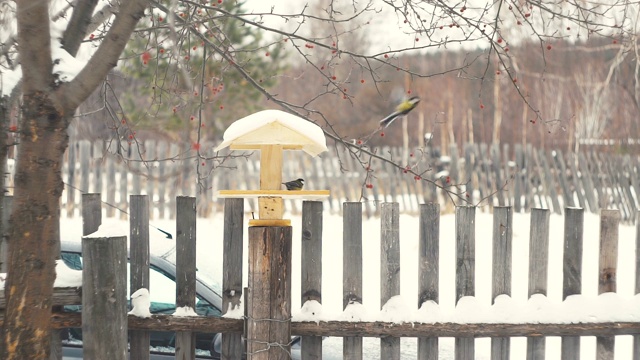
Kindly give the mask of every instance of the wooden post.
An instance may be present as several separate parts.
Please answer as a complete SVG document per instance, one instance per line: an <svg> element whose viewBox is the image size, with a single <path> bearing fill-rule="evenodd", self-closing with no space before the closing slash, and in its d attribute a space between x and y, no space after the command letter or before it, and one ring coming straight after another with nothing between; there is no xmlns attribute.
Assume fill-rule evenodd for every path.
<svg viewBox="0 0 640 360"><path fill-rule="evenodd" d="M548 272L549 236L549 227L550 211L546 209L539 209L535 208L531 210L530 221L529 267L528 296L530 297L534 294L538 294L547 295ZM527 360L545 360L545 349L546 337L529 337L527 340Z"/></svg>
<svg viewBox="0 0 640 360"><path fill-rule="evenodd" d="M616 292L617 265L618 245L618 234L620 218L620 210L600 210L600 247L599 270L599 294L607 292ZM612 336L608 337L597 337L597 358L602 360L614 358L614 353L615 337Z"/></svg>
<svg viewBox="0 0 640 360"><path fill-rule="evenodd" d="M90 191L89 186L89 176L92 165L90 160L91 150L91 143L85 139L80 142L80 148L79 152L80 156L80 166L81 172L80 187L80 191L84 193L88 193Z"/></svg>
<svg viewBox="0 0 640 360"><path fill-rule="evenodd" d="M130 295L141 288L145 288L151 291L149 282L150 276L149 268L150 260L149 235L149 203L147 195L130 195L130 202L129 218L130 226ZM150 356L149 348L150 344L150 335L149 331L133 330L130 333L130 360L148 360Z"/></svg>
<svg viewBox="0 0 640 360"><path fill-rule="evenodd" d="M380 262L381 306L384 306L393 296L400 295L400 246L399 205L396 201L391 203L383 203L381 213L381 255ZM381 359L400 359L400 337L387 337L380 339L381 353Z"/></svg>
<svg viewBox="0 0 640 360"><path fill-rule="evenodd" d="M635 261L636 267L635 290L635 294L640 294L640 209L636 209L635 219L636 225L636 246ZM640 335L633 335L633 360L640 360Z"/></svg>
<svg viewBox="0 0 640 360"><path fill-rule="evenodd" d="M497 296L502 294L511 295L512 265L512 228L513 216L511 207L496 206L493 210L493 258L492 277L493 281L492 292L492 304ZM491 338L491 358L505 360L509 359L510 349L510 338Z"/></svg>
<svg viewBox="0 0 640 360"><path fill-rule="evenodd" d="M98 230L98 229L101 224L101 194L87 193L82 195L82 206L83 236L88 235Z"/></svg>
<svg viewBox="0 0 640 360"><path fill-rule="evenodd" d="M424 302L431 300L439 303L439 230L440 208L438 203L420 204L419 233L419 269L418 292L419 296L418 307L422 306ZM423 360L438 360L438 345L439 341L437 337L430 338L418 338L418 359Z"/></svg>
<svg viewBox="0 0 640 360"><path fill-rule="evenodd" d="M176 215L176 307L189 307L195 311L196 287L196 208L195 197L180 196L177 198ZM195 334L190 331L176 332L176 360L189 360L195 358Z"/></svg>
<svg viewBox="0 0 640 360"><path fill-rule="evenodd" d="M563 274L563 300L565 300L568 296L581 293L583 242L583 232L584 210L580 208L567 208L565 212L564 237ZM580 337L574 336L563 336L561 346L561 358L564 360L578 360L580 356Z"/></svg>
<svg viewBox="0 0 640 360"><path fill-rule="evenodd" d="M291 310L291 254L292 230L291 226L281 227L267 227L255 226L249 228L249 267L248 282L249 292L247 304L246 336L247 346L247 359L252 360L290 360Z"/></svg>
<svg viewBox="0 0 640 360"><path fill-rule="evenodd" d="M82 242L83 265L82 286L82 316L83 356L88 359L127 359L127 298L126 294L127 286L127 236L118 237L83 237Z"/></svg>
<svg viewBox="0 0 640 360"><path fill-rule="evenodd" d="M264 145L260 147L261 152L260 169L260 190L279 190L282 186L282 173L283 149L283 145ZM281 197L259 197L259 215L260 219L282 219L284 210L283 205L283 201Z"/></svg>
<svg viewBox="0 0 640 360"><path fill-rule="evenodd" d="M244 199L239 198L235 199L225 199L224 214L223 255L223 276L222 313L225 314L229 311L240 306L243 290L242 284L243 272L243 229ZM241 334L222 333L221 358L224 360L242 359L244 348L242 341Z"/></svg>
<svg viewBox="0 0 640 360"><path fill-rule="evenodd" d="M475 207L456 207L455 223L456 229L456 302L465 296L475 296ZM470 360L474 359L474 338L455 338L455 360Z"/></svg>
<svg viewBox="0 0 640 360"><path fill-rule="evenodd" d="M322 304L322 237L323 205L322 201L304 201L302 206L301 251L301 305L312 299ZM301 338L301 356L302 360L318 360L322 359L322 337L314 336L306 336Z"/></svg>
<svg viewBox="0 0 640 360"><path fill-rule="evenodd" d="M343 310L349 303L362 303L362 292L363 288L362 277L362 202L345 202L343 205ZM362 360L362 337L345 337L343 341L343 359L348 360Z"/></svg>

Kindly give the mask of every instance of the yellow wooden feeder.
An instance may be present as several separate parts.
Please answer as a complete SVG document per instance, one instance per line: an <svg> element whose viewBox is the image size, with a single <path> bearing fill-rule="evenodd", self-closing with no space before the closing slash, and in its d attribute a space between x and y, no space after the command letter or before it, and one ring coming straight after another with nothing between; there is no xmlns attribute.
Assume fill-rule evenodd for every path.
<svg viewBox="0 0 640 360"><path fill-rule="evenodd" d="M329 196L329 190L282 190L283 150L302 150L313 157L327 150L324 134L320 127L300 117L278 110L264 110L235 121L224 133L223 141L214 151L218 151L228 146L232 150L257 150L261 151L260 170L260 190L220 190L217 195L222 198L258 198L259 208L259 219L253 219L249 221L249 226L290 226L290 220L283 219L283 198L294 199L317 199Z"/></svg>

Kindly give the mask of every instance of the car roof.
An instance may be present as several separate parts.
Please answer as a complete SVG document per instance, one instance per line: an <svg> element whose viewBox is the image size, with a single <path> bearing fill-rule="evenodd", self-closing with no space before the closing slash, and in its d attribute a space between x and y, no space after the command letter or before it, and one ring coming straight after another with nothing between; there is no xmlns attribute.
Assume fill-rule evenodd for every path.
<svg viewBox="0 0 640 360"><path fill-rule="evenodd" d="M216 291L199 276L196 271L196 292L198 296L204 299L220 310L222 310L222 298L220 293ZM176 266L174 263L163 257L152 254L150 254L150 265L159 270L167 274L174 282L176 278ZM74 253L82 254L82 246L80 242L71 242L61 241L61 252Z"/></svg>

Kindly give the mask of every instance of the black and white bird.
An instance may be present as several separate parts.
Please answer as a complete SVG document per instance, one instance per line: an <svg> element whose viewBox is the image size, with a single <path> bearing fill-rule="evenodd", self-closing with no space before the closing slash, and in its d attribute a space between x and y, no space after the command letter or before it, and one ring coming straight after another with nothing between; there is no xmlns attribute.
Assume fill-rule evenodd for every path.
<svg viewBox="0 0 640 360"><path fill-rule="evenodd" d="M300 178L298 178L298 179L283 183L282 184L286 186L287 190L302 190L302 189L304 185L304 179Z"/></svg>
<svg viewBox="0 0 640 360"><path fill-rule="evenodd" d="M382 129L387 127L394 121L398 118L406 115L416 107L420 100L417 96L414 96L404 101L397 106L395 111L380 121L380 128Z"/></svg>

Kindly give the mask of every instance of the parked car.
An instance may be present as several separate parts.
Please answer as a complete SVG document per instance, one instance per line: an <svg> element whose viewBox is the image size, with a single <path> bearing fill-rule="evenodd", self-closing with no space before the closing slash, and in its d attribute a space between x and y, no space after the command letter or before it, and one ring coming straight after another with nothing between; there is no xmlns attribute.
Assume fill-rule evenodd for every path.
<svg viewBox="0 0 640 360"><path fill-rule="evenodd" d="M164 257L150 255L150 298L151 302L150 313L155 314L173 314L176 308L175 300L176 288L176 265ZM197 274L196 279L196 313L201 316L221 316L222 299L219 286L205 282L201 276ZM150 335L150 344L151 360L175 359L175 332L152 331ZM220 359L220 334L204 333L196 333L196 359ZM74 328L72 329L64 329L62 336L63 359L68 360L82 359L82 329ZM61 258L71 269L82 270L81 243L61 242ZM293 358L299 358L299 338L294 338L292 349ZM65 311L81 312L81 306L80 305L65 306ZM128 288L127 294L131 293Z"/></svg>

